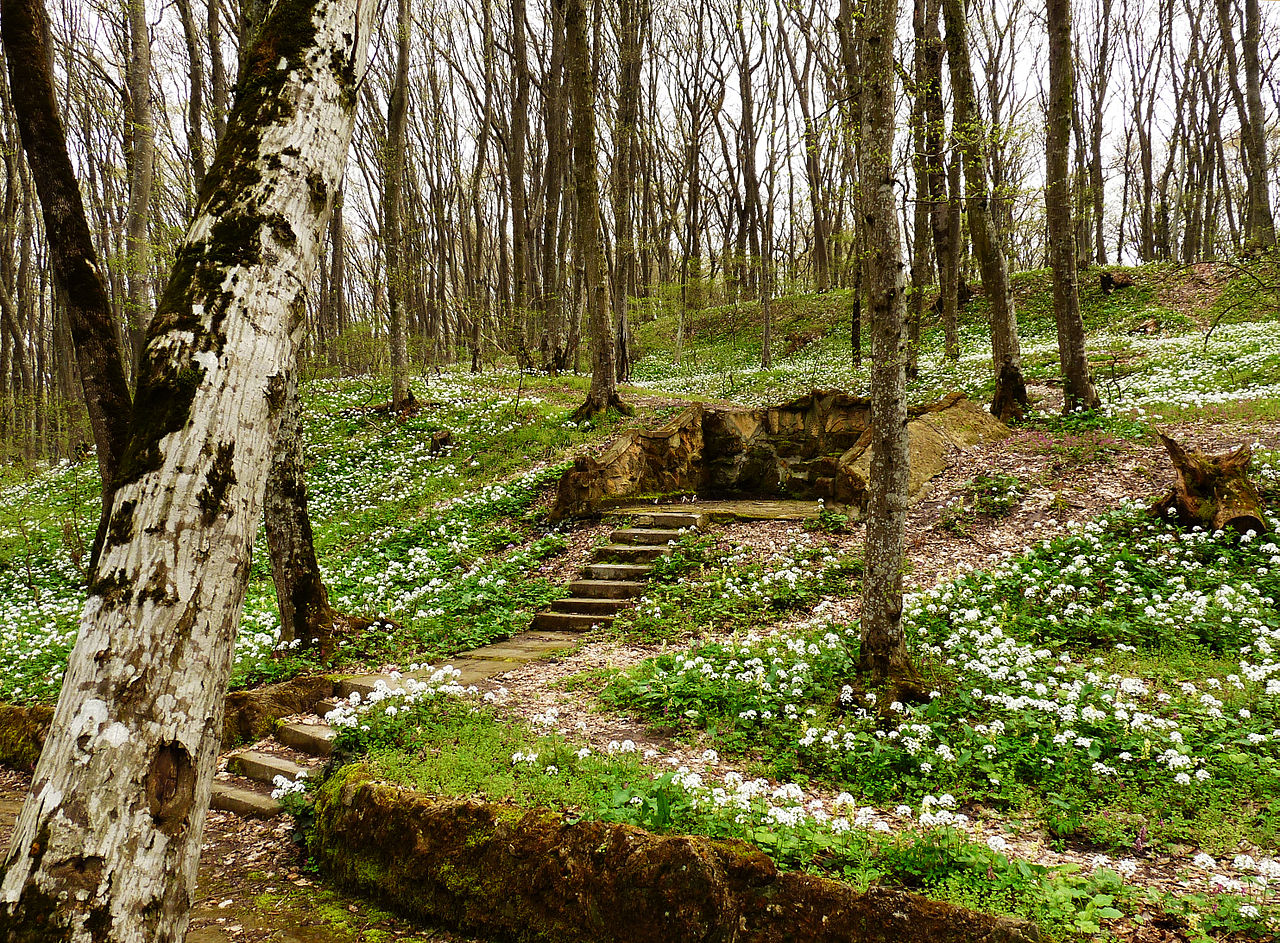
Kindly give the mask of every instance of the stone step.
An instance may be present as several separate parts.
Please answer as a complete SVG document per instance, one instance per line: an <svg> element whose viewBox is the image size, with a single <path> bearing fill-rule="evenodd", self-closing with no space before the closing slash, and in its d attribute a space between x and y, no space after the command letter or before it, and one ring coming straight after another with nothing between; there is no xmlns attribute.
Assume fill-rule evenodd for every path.
<svg viewBox="0 0 1280 943"><path fill-rule="evenodd" d="M657 511L650 513L635 516L636 525L660 528L679 528L702 527L706 524L708 519L705 513L698 511Z"/></svg>
<svg viewBox="0 0 1280 943"><path fill-rule="evenodd" d="M678 540L681 535L678 530L659 528L628 527L616 530L611 534L611 540L618 544L643 545L655 545L666 546L670 540Z"/></svg>
<svg viewBox="0 0 1280 943"><path fill-rule="evenodd" d="M228 783L215 781L211 798L211 808L233 813L245 817L269 818L278 815L281 810L280 803L268 794L232 785Z"/></svg>
<svg viewBox="0 0 1280 943"><path fill-rule="evenodd" d="M309 769L285 758L252 750L248 750L228 758L228 768L231 772L262 783L272 784L276 776L281 776L291 781L298 779L300 775L307 773Z"/></svg>
<svg viewBox="0 0 1280 943"><path fill-rule="evenodd" d="M338 698L326 698L318 701L314 709L315 713L322 718L338 706Z"/></svg>
<svg viewBox="0 0 1280 943"><path fill-rule="evenodd" d="M350 676L338 680L335 685L335 693L337 697L344 698L348 697L353 693L359 693L363 699L375 690L379 682L383 682L389 688L394 690L403 686L403 680L386 675L378 674L374 675L364 675Z"/></svg>
<svg viewBox="0 0 1280 943"><path fill-rule="evenodd" d="M612 615L621 609L631 605L631 601L627 599L591 597L564 597L555 601L550 608L552 612L596 614Z"/></svg>
<svg viewBox="0 0 1280 943"><path fill-rule="evenodd" d="M650 562L665 554L669 548L665 545L659 546L641 546L615 543L603 545L596 548L593 552L594 559L602 561Z"/></svg>
<svg viewBox="0 0 1280 943"><path fill-rule="evenodd" d="M592 581L613 582L633 581L646 578L653 568L649 564L628 564L594 563L586 566L583 571L583 575Z"/></svg>
<svg viewBox="0 0 1280 943"><path fill-rule="evenodd" d="M535 617L533 631L516 636L508 640L491 644L475 650L472 654L492 661L521 663L538 659L551 652L564 650L578 644L576 633L564 631L565 627L545 624L538 622L543 615L555 615L544 613ZM507 665L507 670L511 669L513 665ZM605 617L595 616L597 620Z"/></svg>
<svg viewBox="0 0 1280 943"><path fill-rule="evenodd" d="M647 586L646 582L619 580L593 579L572 581L567 587L572 596L577 598L610 599L626 600L643 594Z"/></svg>
<svg viewBox="0 0 1280 943"><path fill-rule="evenodd" d="M553 630L577 632L585 632L597 627L607 627L615 618L611 615L589 614L585 613L541 612L536 615L533 622L533 628L540 630Z"/></svg>
<svg viewBox="0 0 1280 943"><path fill-rule="evenodd" d="M276 738L285 745L317 757L326 757L332 753L337 730L325 724L289 723L280 725L276 731Z"/></svg>

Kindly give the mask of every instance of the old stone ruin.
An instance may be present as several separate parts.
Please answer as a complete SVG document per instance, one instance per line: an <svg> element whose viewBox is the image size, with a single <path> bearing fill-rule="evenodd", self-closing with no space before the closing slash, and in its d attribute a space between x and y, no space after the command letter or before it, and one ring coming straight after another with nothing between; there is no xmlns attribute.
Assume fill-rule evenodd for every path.
<svg viewBox="0 0 1280 943"><path fill-rule="evenodd" d="M599 455L580 455L559 482L553 518L592 516L612 506L644 499L694 496L705 499L742 498L822 500L858 519L866 510L870 472L870 401L844 392L818 390L777 406L755 408L693 403L657 430L637 429L623 434ZM952 393L934 403L909 409L910 495L914 501L933 477L945 469L950 450L1009 436L1008 426L960 394Z"/></svg>

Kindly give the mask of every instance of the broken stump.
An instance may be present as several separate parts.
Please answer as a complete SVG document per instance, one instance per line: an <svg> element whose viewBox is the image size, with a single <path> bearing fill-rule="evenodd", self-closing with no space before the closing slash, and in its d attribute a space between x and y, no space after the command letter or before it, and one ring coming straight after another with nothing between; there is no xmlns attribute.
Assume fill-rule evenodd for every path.
<svg viewBox="0 0 1280 943"><path fill-rule="evenodd" d="M1174 516L1183 527L1200 526L1208 530L1233 530L1242 535L1251 530L1258 535L1268 530L1258 490L1248 476L1252 453L1250 445L1219 455L1209 455L1186 448L1162 433L1160 438L1169 455L1176 474L1175 486L1171 492L1153 506L1152 512L1163 517Z"/></svg>

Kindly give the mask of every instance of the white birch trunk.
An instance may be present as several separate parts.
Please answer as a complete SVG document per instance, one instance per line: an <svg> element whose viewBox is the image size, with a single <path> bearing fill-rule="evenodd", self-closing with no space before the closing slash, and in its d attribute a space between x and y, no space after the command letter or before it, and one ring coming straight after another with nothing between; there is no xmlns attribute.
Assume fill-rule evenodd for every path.
<svg viewBox="0 0 1280 943"><path fill-rule="evenodd" d="M236 106L149 334L130 434L106 543L94 577L52 727L0 878L0 939L11 941L178 941L185 933L222 725L224 695L287 367L299 322L299 295L310 276L350 142L357 83L363 75L375 0L278 0L252 54Z"/></svg>

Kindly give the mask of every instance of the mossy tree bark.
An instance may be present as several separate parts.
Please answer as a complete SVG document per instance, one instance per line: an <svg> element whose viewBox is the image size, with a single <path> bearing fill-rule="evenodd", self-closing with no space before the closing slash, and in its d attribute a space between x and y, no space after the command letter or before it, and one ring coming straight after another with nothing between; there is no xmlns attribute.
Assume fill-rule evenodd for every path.
<svg viewBox="0 0 1280 943"><path fill-rule="evenodd" d="M104 276L95 252L79 186L67 151L65 132L57 106L50 66L51 58L49 25L43 0L1 0L0 23L9 72L12 101L24 149L41 205L54 277L63 290L87 410L97 450L97 460L103 488L103 511L90 561L96 560L106 529L106 522L126 441L132 404Z"/></svg>
<svg viewBox="0 0 1280 943"><path fill-rule="evenodd" d="M872 349L870 387L871 476L866 532L866 552L859 675L877 684L914 675L902 629L902 565L908 495L909 465L906 394L905 296L900 234L893 188L894 86L894 42L898 9L897 0L871 0L859 25L865 50L861 140L862 144L861 213L867 238L866 277Z"/></svg>
<svg viewBox="0 0 1280 943"><path fill-rule="evenodd" d="M572 121L571 141L576 210L574 225L578 257L582 266L592 344L592 382L587 398L574 414L576 422L589 418L611 407L625 414L634 412L617 393L616 349L611 324L610 288L604 264L600 222L599 184L596 161L595 88L587 30L585 0L567 0L565 11L565 63Z"/></svg>
<svg viewBox="0 0 1280 943"><path fill-rule="evenodd" d="M998 373L1007 369L1021 373L1020 341L1015 309L1009 283L1007 260L992 218L987 182L988 137L976 104L973 75L969 58L966 20L962 0L942 0L947 56L954 98L954 134L963 156L965 204L973 250L978 259L985 293L990 303L994 368Z"/></svg>
<svg viewBox="0 0 1280 943"><path fill-rule="evenodd" d="M1047 0L1046 10L1049 35L1049 82L1046 136L1046 212L1053 279L1054 312L1064 390L1064 412L1098 408L1099 397L1090 374L1079 298L1078 269L1069 162L1075 79L1073 60L1070 0ZM998 389L1008 394L1008 385L999 383Z"/></svg>
<svg viewBox="0 0 1280 943"><path fill-rule="evenodd" d="M222 726L225 690L270 454L284 400L285 370L303 323L300 293L310 276L349 145L356 97L377 4L369 0L278 0L256 43L238 91L236 106L148 334L130 437L123 456L108 532L50 732L0 878L0 940L127 943L180 941L184 936Z"/></svg>

